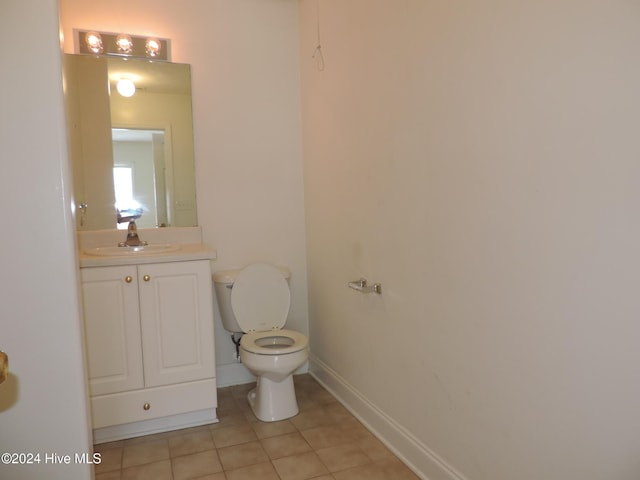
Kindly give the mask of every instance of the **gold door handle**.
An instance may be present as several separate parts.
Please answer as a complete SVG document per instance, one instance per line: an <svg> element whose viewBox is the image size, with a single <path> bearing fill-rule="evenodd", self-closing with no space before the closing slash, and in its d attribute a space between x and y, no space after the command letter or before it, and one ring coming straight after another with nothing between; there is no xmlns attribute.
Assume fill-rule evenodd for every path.
<svg viewBox="0 0 640 480"><path fill-rule="evenodd" d="M143 280L147 282L151 280L149 279L152 278L148 275L144 275L143 278Z"/></svg>
<svg viewBox="0 0 640 480"><path fill-rule="evenodd" d="M7 379L9 374L8 369L8 365L9 361L8 356L5 352L0 351L0 384L1 384Z"/></svg>
<svg viewBox="0 0 640 480"><path fill-rule="evenodd" d="M127 283L131 283L133 281L133 277L131 276L126 276L125 278L125 282Z"/></svg>

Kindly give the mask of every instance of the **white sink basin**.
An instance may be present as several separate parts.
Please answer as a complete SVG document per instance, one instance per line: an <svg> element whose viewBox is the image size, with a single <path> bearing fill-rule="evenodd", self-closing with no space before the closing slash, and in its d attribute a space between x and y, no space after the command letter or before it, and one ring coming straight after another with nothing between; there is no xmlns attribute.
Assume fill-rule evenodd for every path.
<svg viewBox="0 0 640 480"><path fill-rule="evenodd" d="M163 253L179 250L179 244L152 244L150 245L121 247L117 246L97 247L85 249L84 253L88 255L97 256L128 256L132 255L136 256Z"/></svg>

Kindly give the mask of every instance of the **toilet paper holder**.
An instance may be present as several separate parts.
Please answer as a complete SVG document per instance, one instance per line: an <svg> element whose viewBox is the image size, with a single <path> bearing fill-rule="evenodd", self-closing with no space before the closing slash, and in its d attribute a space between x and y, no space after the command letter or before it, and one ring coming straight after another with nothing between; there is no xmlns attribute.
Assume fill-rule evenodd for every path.
<svg viewBox="0 0 640 480"><path fill-rule="evenodd" d="M382 294L382 287L380 283L375 283L370 286L365 278L361 278L358 280L349 282L348 287L353 289L362 293L371 293Z"/></svg>

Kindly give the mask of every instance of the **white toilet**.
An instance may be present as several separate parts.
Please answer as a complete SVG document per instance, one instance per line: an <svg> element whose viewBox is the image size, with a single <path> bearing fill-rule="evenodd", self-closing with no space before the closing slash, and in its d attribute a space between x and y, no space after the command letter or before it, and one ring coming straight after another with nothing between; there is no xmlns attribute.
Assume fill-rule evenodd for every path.
<svg viewBox="0 0 640 480"><path fill-rule="evenodd" d="M308 340L306 336L293 330L282 329L286 322L290 304L290 292L287 280L290 275L288 270L262 263L256 263L239 270L228 270L214 273L213 278L223 325L226 330L232 333L244 332L239 345L240 360L257 379L256 388L249 392L248 401L257 418L268 422L282 420L296 415L298 410L292 375L295 370L304 364L308 357Z"/></svg>

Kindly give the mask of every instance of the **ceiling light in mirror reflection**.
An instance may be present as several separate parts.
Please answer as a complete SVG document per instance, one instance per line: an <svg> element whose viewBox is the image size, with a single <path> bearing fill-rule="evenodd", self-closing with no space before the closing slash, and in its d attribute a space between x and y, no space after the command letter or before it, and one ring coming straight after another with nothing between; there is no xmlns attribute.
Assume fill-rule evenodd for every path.
<svg viewBox="0 0 640 480"><path fill-rule="evenodd" d="M130 97L135 94L136 88L134 81L129 78L121 78L117 81L116 88L118 93L124 97Z"/></svg>

